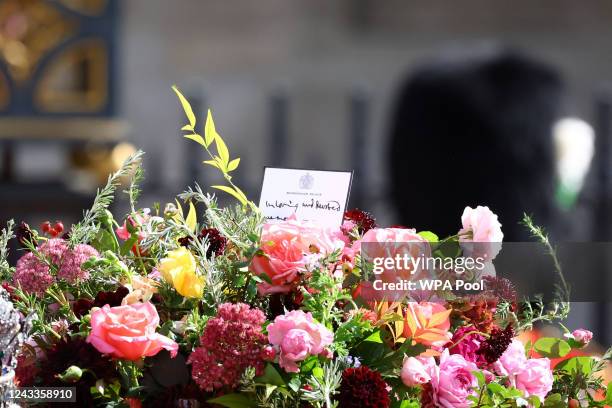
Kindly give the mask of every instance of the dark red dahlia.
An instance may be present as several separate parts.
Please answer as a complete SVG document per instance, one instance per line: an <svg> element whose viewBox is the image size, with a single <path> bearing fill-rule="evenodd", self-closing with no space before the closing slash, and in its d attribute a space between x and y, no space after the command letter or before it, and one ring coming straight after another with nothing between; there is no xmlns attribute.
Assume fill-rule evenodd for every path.
<svg viewBox="0 0 612 408"><path fill-rule="evenodd" d="M102 307L107 304L111 307L120 306L122 301L129 293L129 289L123 286L119 286L115 291L100 291L92 301L92 299L80 298L72 303L72 309L76 317L80 317L86 315L94 307Z"/></svg>
<svg viewBox="0 0 612 408"><path fill-rule="evenodd" d="M207 240L208 244L208 248L206 254L207 258L211 258L213 254L216 256L222 255L225 250L228 241L217 229L213 228L203 228L197 237L199 241ZM191 243L193 239L189 235L178 239L179 244L184 247L188 247Z"/></svg>
<svg viewBox="0 0 612 408"><path fill-rule="evenodd" d="M490 337L483 342L477 352L483 356L489 364L491 364L498 360L512 342L515 333L512 325L508 325L505 329L495 328L491 331Z"/></svg>
<svg viewBox="0 0 612 408"><path fill-rule="evenodd" d="M368 212L357 209L354 209L345 211L344 216L344 221L350 221L354 222L357 226L360 234L363 234L369 230L377 226L376 221L372 214Z"/></svg>
<svg viewBox="0 0 612 408"><path fill-rule="evenodd" d="M45 351L45 357L39 361L39 385L51 387L69 386L76 387L76 397L81 406L95 406L90 390L95 384L98 379L104 379L108 384L114 378L119 377L113 361L109 358L102 355L81 337L75 338L64 338ZM62 374L67 369L74 365L84 370L82 376L78 381L68 384L58 378L58 374ZM73 406L75 403L67 403L66 406Z"/></svg>
<svg viewBox="0 0 612 408"><path fill-rule="evenodd" d="M203 228L198 236L198 239L202 240L206 239L208 243L207 257L211 258L213 253L216 256L223 254L227 244L227 238L221 235L217 229L213 228Z"/></svg>
<svg viewBox="0 0 612 408"><path fill-rule="evenodd" d="M120 306L122 301L129 293L129 289L123 286L119 286L115 291L102 291L97 294L94 300L93 307L101 307L107 304L112 307Z"/></svg>
<svg viewBox="0 0 612 408"><path fill-rule="evenodd" d="M38 243L35 241L33 232L28 224L22 221L16 229L16 237L20 246L25 249L26 245L26 242L31 242L35 247Z"/></svg>
<svg viewBox="0 0 612 408"><path fill-rule="evenodd" d="M91 309L94 305L94 301L90 299L80 298L73 303L72 306L73 311L76 317L79 318L87 314Z"/></svg>
<svg viewBox="0 0 612 408"><path fill-rule="evenodd" d="M372 370L366 366L362 366L357 368L349 368L343 371L341 384L338 399L340 408L387 408L390 404L389 394L387 390L387 385L382 378L379 372Z"/></svg>

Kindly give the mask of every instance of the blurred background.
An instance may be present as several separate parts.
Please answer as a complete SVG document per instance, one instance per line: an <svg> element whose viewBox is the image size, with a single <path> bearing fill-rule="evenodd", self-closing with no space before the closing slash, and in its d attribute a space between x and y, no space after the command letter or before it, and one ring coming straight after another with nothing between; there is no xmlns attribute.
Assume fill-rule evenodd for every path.
<svg viewBox="0 0 612 408"><path fill-rule="evenodd" d="M0 0L0 219L16 218L37 226L41 221L60 219L67 225L77 220L107 176L136 148L146 150L143 206L166 202L196 180L203 187L215 181L215 172L202 166L203 154L194 143L181 139L180 126L186 121L170 85L177 84L195 106L203 123L205 109L212 108L218 129L234 155L243 159L234 179L257 201L264 165L355 170L350 206L371 210L383 225L400 224L447 234L457 231L464 206L488 205L499 214L508 240L525 239L518 223L523 210L530 213L560 241L612 241L611 117L612 113L612 2L599 0L541 2L489 0L467 0L460 3L405 0L298 0L218 1L194 0ZM576 304L574 321L595 328L600 341L608 344L612 330L608 305ZM603 274L602 287L612 289L612 278Z"/></svg>

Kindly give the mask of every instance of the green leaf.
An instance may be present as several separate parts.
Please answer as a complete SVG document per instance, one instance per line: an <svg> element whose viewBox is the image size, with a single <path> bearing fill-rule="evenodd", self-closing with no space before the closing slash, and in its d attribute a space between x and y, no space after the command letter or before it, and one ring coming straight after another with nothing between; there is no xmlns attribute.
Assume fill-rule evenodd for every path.
<svg viewBox="0 0 612 408"><path fill-rule="evenodd" d="M211 110L209 109L207 113L207 117L205 125L205 147L209 147L212 142L216 139L217 135L213 118Z"/></svg>
<svg viewBox="0 0 612 408"><path fill-rule="evenodd" d="M181 129L181 130L186 131L194 131L194 127L192 125L188 124L186 125L184 125Z"/></svg>
<svg viewBox="0 0 612 408"><path fill-rule="evenodd" d="M210 187L221 190L231 195L239 201L242 205L246 205L247 201L243 195L233 189L232 187L220 185L215 185Z"/></svg>
<svg viewBox="0 0 612 408"><path fill-rule="evenodd" d="M314 369L313 367L312 373L314 377L320 380L322 380L324 376L324 372L323 368L319 367L315 367Z"/></svg>
<svg viewBox="0 0 612 408"><path fill-rule="evenodd" d="M301 386L301 381L299 376L293 376L289 381L287 384L290 389L294 392L298 392Z"/></svg>
<svg viewBox="0 0 612 408"><path fill-rule="evenodd" d="M478 382L479 387L481 387L486 383L484 374L480 371L473 371L472 373L476 378Z"/></svg>
<svg viewBox="0 0 612 408"><path fill-rule="evenodd" d="M364 340L366 342L382 343L381 333L380 330L378 330L373 333Z"/></svg>
<svg viewBox="0 0 612 408"><path fill-rule="evenodd" d="M240 162L240 158L236 158L229 162L228 166L227 167L227 171L229 172L233 171L237 169Z"/></svg>
<svg viewBox="0 0 612 408"><path fill-rule="evenodd" d="M555 366L555 370L564 370L571 373L574 372L581 373L585 375L589 375L592 370L592 366L593 358L585 356L577 356L563 361L559 363Z"/></svg>
<svg viewBox="0 0 612 408"><path fill-rule="evenodd" d="M264 373L260 376L255 378L255 382L262 384L270 384L278 386L284 386L285 383L279 372L276 370L272 364L268 363L265 368Z"/></svg>
<svg viewBox="0 0 612 408"><path fill-rule="evenodd" d="M205 160L207 161L203 161L203 163L210 165L222 171L222 169L217 161L218 160Z"/></svg>
<svg viewBox="0 0 612 408"><path fill-rule="evenodd" d="M439 242L439 238L435 233L428 231L422 231L417 234L426 240L431 243L434 243Z"/></svg>
<svg viewBox="0 0 612 408"><path fill-rule="evenodd" d="M244 408L255 407L255 401L242 394L231 393L233 394L228 394L215 398L207 400L207 402L220 405L229 408Z"/></svg>
<svg viewBox="0 0 612 408"><path fill-rule="evenodd" d="M545 357L552 358L558 358L566 356L571 350L570 345L565 341L561 339L553 338L546 338L541 338L536 341L533 347L535 351Z"/></svg>
<svg viewBox="0 0 612 408"><path fill-rule="evenodd" d="M568 404L564 402L564 398L559 394L555 393L556 394L551 394L545 399L544 403L544 407L549 408L566 408Z"/></svg>
<svg viewBox="0 0 612 408"><path fill-rule="evenodd" d="M196 119L191 106L187 99L186 99L176 86L175 85L171 87L177 95L180 101L184 111L188 119L191 128L195 128L196 120Z"/></svg>
<svg viewBox="0 0 612 408"><path fill-rule="evenodd" d="M183 136L186 138L194 141L203 146L205 145L204 142L204 141L201 135L197 134L193 133L195 134L190 134Z"/></svg>
<svg viewBox="0 0 612 408"><path fill-rule="evenodd" d="M225 143L219 134L217 133L215 140L215 142L218 154L221 160L225 167L228 167L229 161L229 151L226 144Z"/></svg>
<svg viewBox="0 0 612 408"><path fill-rule="evenodd" d="M612 382L609 382L607 387L606 394L605 404L608 405L612 405Z"/></svg>
<svg viewBox="0 0 612 408"><path fill-rule="evenodd" d="M190 231L194 232L196 231L197 223L197 215L196 210L194 205L190 200L189 205L189 210L185 223L190 230Z"/></svg>
<svg viewBox="0 0 612 408"><path fill-rule="evenodd" d="M93 240L91 244L95 248L101 253L107 250L109 250L116 253L119 249L117 245L117 242L110 232L106 230L100 230L99 232Z"/></svg>

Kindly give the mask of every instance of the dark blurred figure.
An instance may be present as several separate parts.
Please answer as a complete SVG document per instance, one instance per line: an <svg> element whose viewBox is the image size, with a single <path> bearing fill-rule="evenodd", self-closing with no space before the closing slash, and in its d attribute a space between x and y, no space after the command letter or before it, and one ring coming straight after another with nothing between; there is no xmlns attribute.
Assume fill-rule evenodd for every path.
<svg viewBox="0 0 612 408"><path fill-rule="evenodd" d="M554 201L555 175L553 142L551 128L556 118L562 87L560 76L553 68L529 58L514 50L500 48L443 57L430 62L413 72L401 88L392 119L390 160L391 194L403 225L430 230L442 235L455 234L460 227L460 217L465 206L487 205L499 216L506 241L524 240L529 236L520 222L524 211L533 215L537 224L551 228L556 213Z"/></svg>

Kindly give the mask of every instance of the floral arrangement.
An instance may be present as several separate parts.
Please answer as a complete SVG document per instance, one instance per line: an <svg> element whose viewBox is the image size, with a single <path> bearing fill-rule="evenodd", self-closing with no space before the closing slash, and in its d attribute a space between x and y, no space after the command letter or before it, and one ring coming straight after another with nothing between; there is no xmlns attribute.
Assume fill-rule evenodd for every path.
<svg viewBox="0 0 612 408"><path fill-rule="evenodd" d="M30 318L32 330L17 356L14 382L17 387L46 386L75 386L78 406L136 407L379 407L601 407L612 403L612 392L599 375L612 356L611 350L601 357L569 356L589 343L593 334L583 329L571 331L560 325L567 336L522 343L518 336L540 322L558 323L568 315L568 301L518 300L510 282L490 277L491 289L472 296L445 299L439 292L417 301L366 301L361 296L361 247L364 242L428 243L434 248L453 244L455 257L475 242L499 242L504 237L497 216L486 207L466 208L455 236L440 240L435 234L402 227L380 228L371 214L358 210L346 211L341 228L323 227L293 218L280 223L265 223L262 214L231 178L241 159L232 158L209 113L201 136L196 131L196 118L186 98L174 87L186 115L185 137L199 144L210 158L204 162L218 170L225 183L211 187L237 199L236 205L220 208L214 195L207 194L197 185L180 194L174 202L148 210L136 207L142 175L140 152L129 158L118 172L112 175L80 222L65 230L62 222L44 224L39 232L24 224L5 228L0 239L0 278L15 308ZM132 210L125 217L115 218L108 210L119 184L129 177L126 193ZM7 243L16 238L23 251L15 267L7 263ZM538 239L550 246L545 233L527 218L526 224Z"/></svg>

